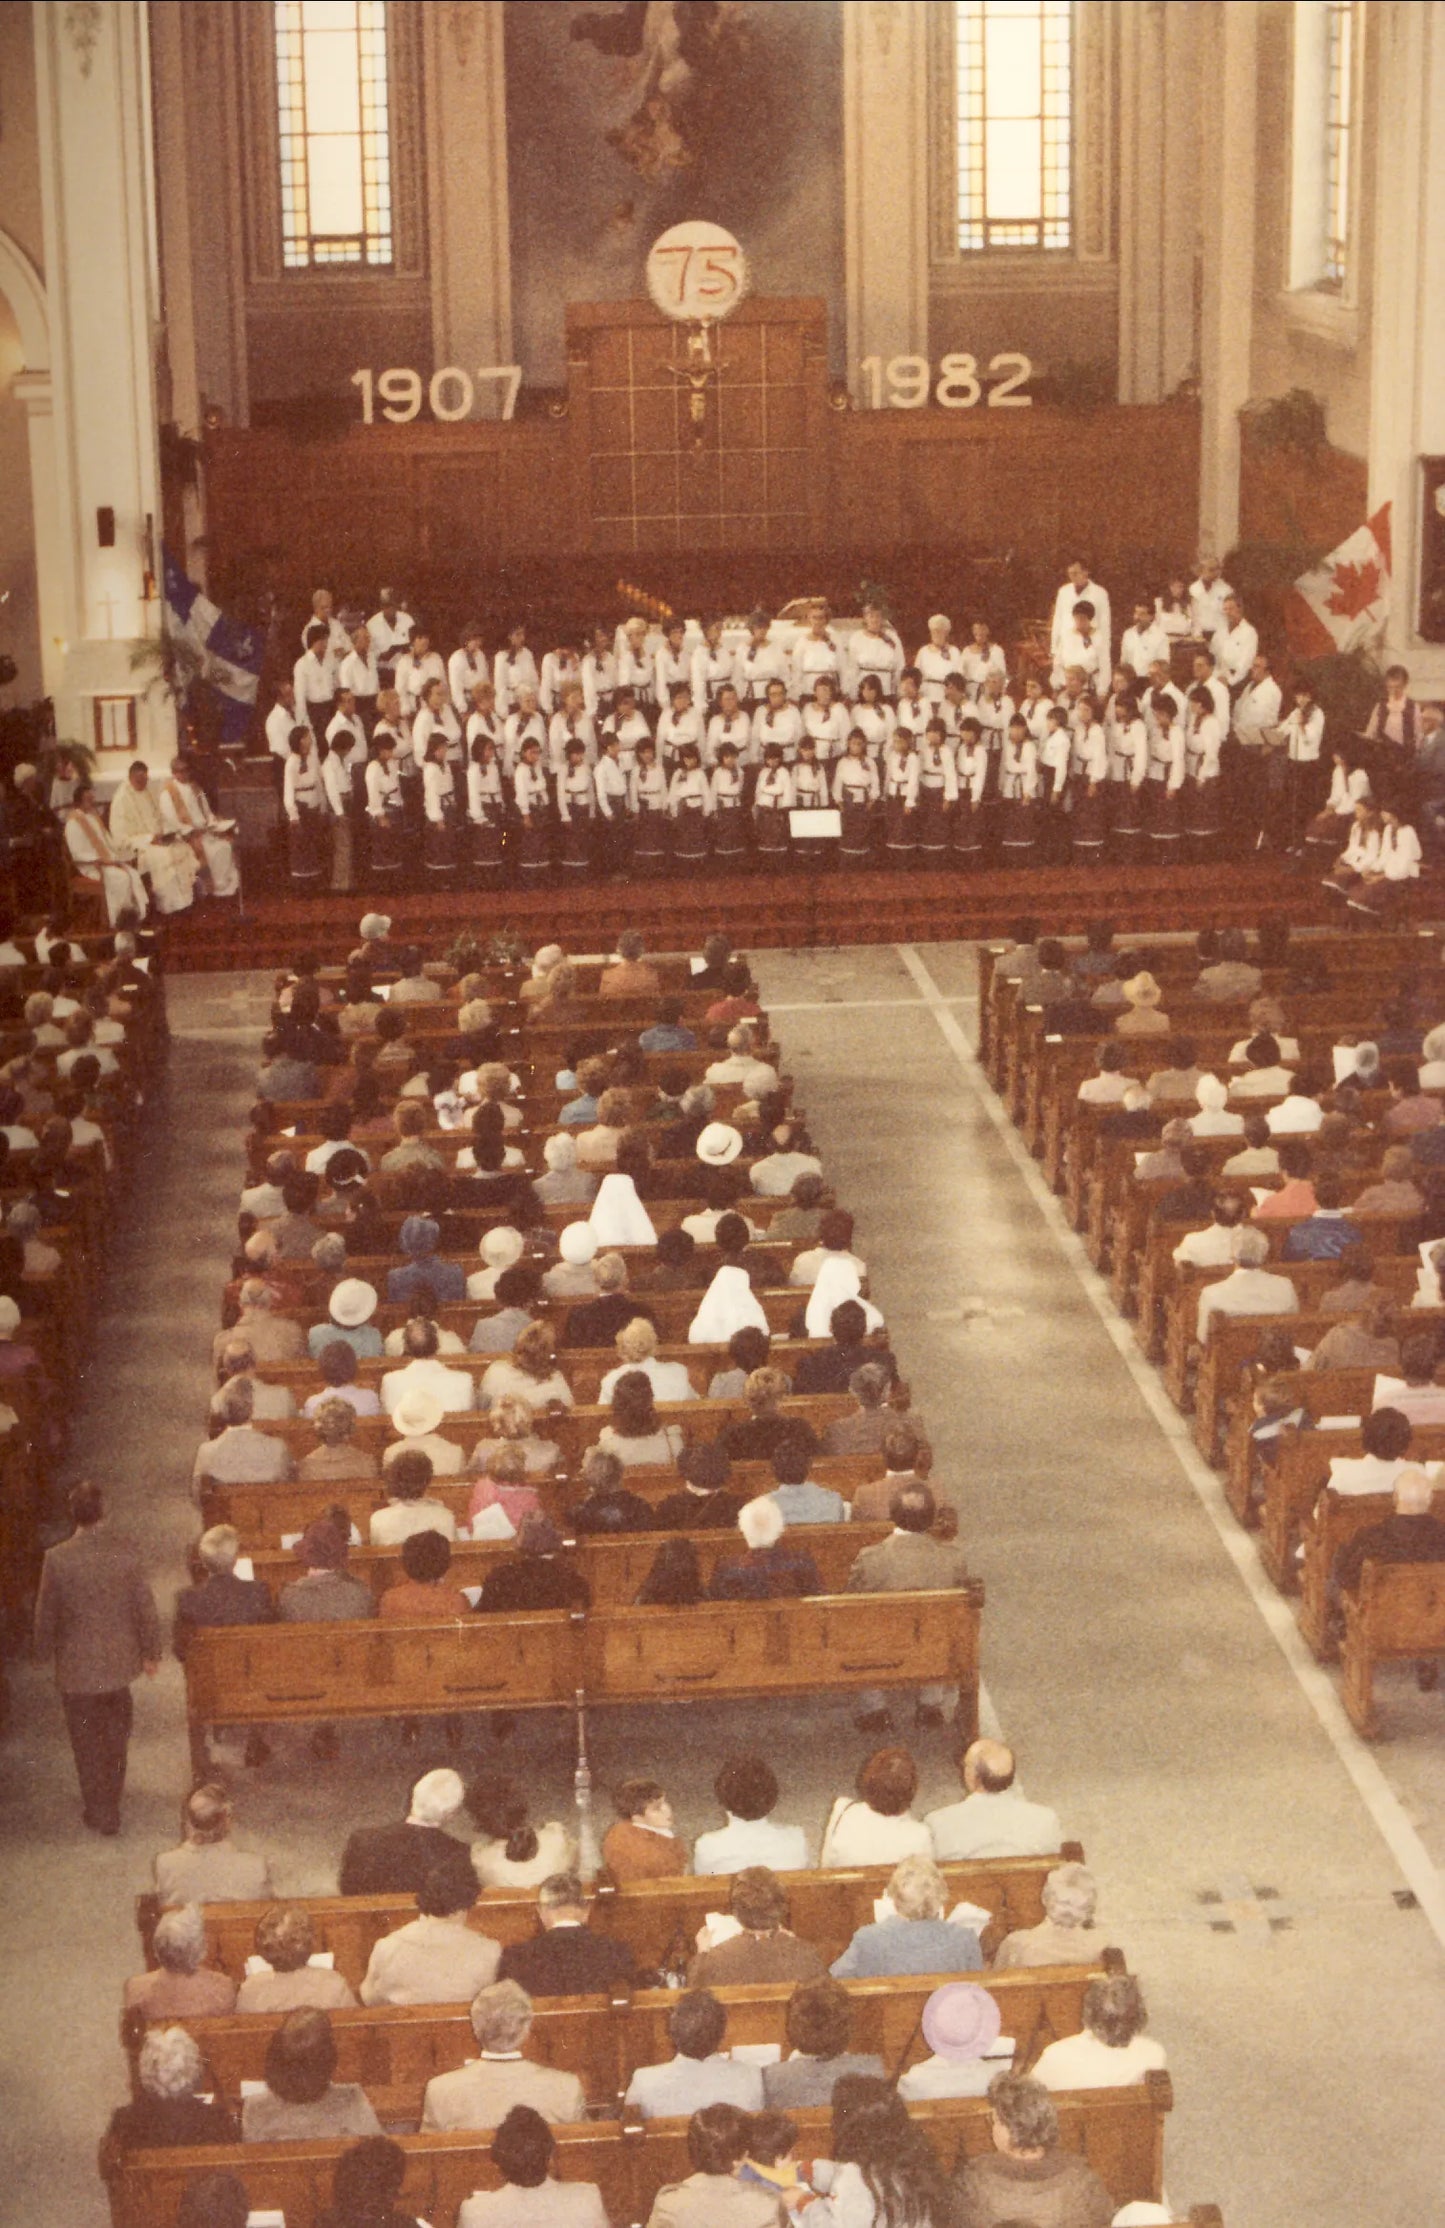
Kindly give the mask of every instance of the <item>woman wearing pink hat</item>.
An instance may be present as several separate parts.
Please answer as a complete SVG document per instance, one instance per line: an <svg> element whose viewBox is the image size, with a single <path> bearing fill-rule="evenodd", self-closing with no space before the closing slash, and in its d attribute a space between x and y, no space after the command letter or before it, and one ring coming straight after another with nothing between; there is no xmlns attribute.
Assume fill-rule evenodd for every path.
<svg viewBox="0 0 1445 2228"><path fill-rule="evenodd" d="M995 2074L1011 2068L1014 2054L1013 2039L1001 2036L1001 2015L996 2000L983 1987L967 1982L952 1982L935 1990L925 2004L921 2022L923 2038L932 2055L907 2068L897 2083L900 2096L909 2101L946 2097L982 2097Z"/></svg>

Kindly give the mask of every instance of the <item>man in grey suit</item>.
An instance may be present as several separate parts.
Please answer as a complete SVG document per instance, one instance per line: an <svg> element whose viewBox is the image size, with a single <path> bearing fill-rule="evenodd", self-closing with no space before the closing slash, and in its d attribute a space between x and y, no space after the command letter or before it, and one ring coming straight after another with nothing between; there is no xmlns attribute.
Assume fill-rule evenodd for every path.
<svg viewBox="0 0 1445 2228"><path fill-rule="evenodd" d="M71 1538L49 1549L44 1558L35 1612L35 1650L40 1659L52 1658L76 1765L86 1826L107 1836L118 1834L132 1714L131 1684L141 1672L154 1677L161 1656L161 1632L156 1607L133 1544L107 1526L101 1489L87 1483L72 1489L68 1503L75 1530Z"/></svg>
<svg viewBox="0 0 1445 2228"><path fill-rule="evenodd" d="M895 1488L888 1507L894 1530L887 1539L861 1551L848 1576L848 1590L879 1593L945 1590L962 1585L969 1577L962 1549L954 1542L933 1536L937 1502L930 1488L920 1480ZM856 1725L868 1732L885 1732L892 1725L886 1697L881 1690L867 1690L859 1695ZM917 1690L914 1721L920 1725L941 1725L948 1689L931 1683Z"/></svg>

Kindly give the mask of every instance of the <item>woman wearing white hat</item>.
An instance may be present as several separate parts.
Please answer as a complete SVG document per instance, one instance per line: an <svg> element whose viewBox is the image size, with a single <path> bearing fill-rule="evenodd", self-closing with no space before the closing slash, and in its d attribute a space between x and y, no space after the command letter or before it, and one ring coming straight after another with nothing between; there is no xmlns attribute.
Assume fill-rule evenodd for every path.
<svg viewBox="0 0 1445 2228"><path fill-rule="evenodd" d="M502 1223L483 1232L479 1245L479 1253L486 1266L468 1276L467 1299L480 1302L493 1300L496 1295L496 1283L498 1276L521 1259L525 1242L520 1232L508 1225Z"/></svg>
<svg viewBox="0 0 1445 2228"><path fill-rule="evenodd" d="M429 1456L435 1475L457 1475L463 1467L463 1451L460 1445L442 1436L438 1429L446 1412L439 1396L427 1388L415 1385L405 1391L391 1412L391 1424L398 1437L383 1455L383 1470L387 1470L402 1451L409 1448Z"/></svg>
<svg viewBox="0 0 1445 2228"><path fill-rule="evenodd" d="M597 1296L599 1288L593 1266L599 1251L599 1241L589 1222L579 1220L564 1227L558 1240L559 1261L545 1272L542 1283L545 1294L554 1299L589 1299Z"/></svg>
<svg viewBox="0 0 1445 2228"><path fill-rule="evenodd" d="M308 1347L313 1357L318 1357L324 1346L340 1340L349 1344L359 1358L377 1357L383 1352L382 1336L372 1320L378 1303L378 1294L372 1285L361 1279L349 1277L339 1281L332 1291L329 1304L329 1321L312 1326L308 1334Z"/></svg>
<svg viewBox="0 0 1445 2228"><path fill-rule="evenodd" d="M737 1159L743 1150L743 1139L739 1131L731 1125L723 1122L713 1122L706 1125L699 1134L696 1145L696 1157L707 1167L719 1167L728 1165Z"/></svg>
<svg viewBox="0 0 1445 2228"><path fill-rule="evenodd" d="M589 1219L592 1230L602 1246L656 1246L657 1232L637 1192L633 1178L629 1174L613 1171L604 1176Z"/></svg>

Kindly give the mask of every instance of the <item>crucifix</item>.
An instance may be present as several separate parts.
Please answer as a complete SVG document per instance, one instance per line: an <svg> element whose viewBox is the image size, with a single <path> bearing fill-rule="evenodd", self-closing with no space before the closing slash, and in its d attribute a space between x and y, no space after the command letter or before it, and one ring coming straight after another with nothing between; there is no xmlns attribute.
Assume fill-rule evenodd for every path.
<svg viewBox="0 0 1445 2228"><path fill-rule="evenodd" d="M106 611L106 640L111 641L115 640L114 620L115 598L108 592L103 596L95 599L98 606Z"/></svg>

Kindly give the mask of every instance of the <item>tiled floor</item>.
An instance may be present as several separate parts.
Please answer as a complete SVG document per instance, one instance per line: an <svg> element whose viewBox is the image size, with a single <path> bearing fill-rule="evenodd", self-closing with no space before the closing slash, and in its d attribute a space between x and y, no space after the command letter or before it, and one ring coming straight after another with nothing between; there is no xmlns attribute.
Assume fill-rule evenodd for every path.
<svg viewBox="0 0 1445 2228"><path fill-rule="evenodd" d="M1334 1744L1288 1656L1289 1614L1245 1584L1253 1550L1222 1534L1163 1414L1130 1370L952 1031L973 1037L971 951L928 945L913 963L890 947L762 958L763 984L831 1174L858 1213L860 1240L988 1593L984 1668L993 1710L1019 1749L1030 1790L1055 1802L1101 1878L1103 1931L1140 1973L1176 2080L1166 2168L1175 2200L1217 2199L1229 2228L1420 2228L1439 2216L1445 2108L1435 2070L1445 2041L1445 1965L1427 1913L1401 1904L1406 1878L1381 1835L1393 1802L1439 1853L1445 1702L1389 1686L1392 1740L1374 1754ZM173 1665L140 1693L125 1835L113 1845L82 1837L58 1711L44 1675L24 1664L13 1675L17 1731L0 1750L0 1906L6 1951L3 2020L8 2215L38 2228L88 2228L104 2219L93 2141L123 2086L114 2025L120 1983L136 1962L129 1901L172 1826L185 1775L181 1684ZM157 1147L118 1258L117 1305L100 1329L72 1466L108 1481L125 1522L144 1540L168 1599L190 1525L185 1491L239 1170L239 1138L264 996L262 979L212 976L174 985L172 1081L156 1112ZM658 1770L690 1835L712 1820L709 1761L726 1744L764 1738L779 1761L788 1813L814 1827L865 1747L843 1706L822 1703L799 1724L769 1707L615 1713L594 1723L594 1767L603 1788L628 1766ZM398 1810L409 1778L432 1760L380 1731L347 1733L340 1763L317 1773L291 1742L261 1774L237 1772L246 1834L272 1849L286 1890L324 1889L348 1827ZM559 1815L570 1800L570 1727L524 1724L509 1752ZM926 1803L950 1789L949 1743L935 1734L919 1745Z"/></svg>

